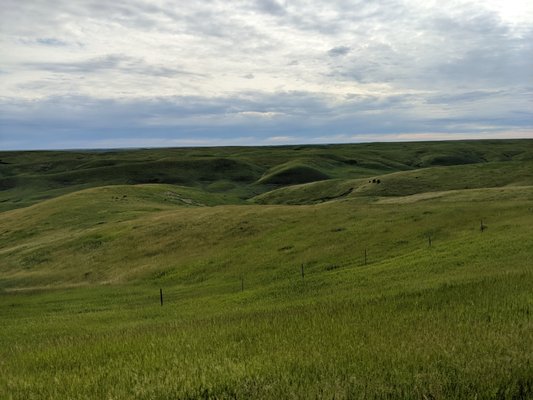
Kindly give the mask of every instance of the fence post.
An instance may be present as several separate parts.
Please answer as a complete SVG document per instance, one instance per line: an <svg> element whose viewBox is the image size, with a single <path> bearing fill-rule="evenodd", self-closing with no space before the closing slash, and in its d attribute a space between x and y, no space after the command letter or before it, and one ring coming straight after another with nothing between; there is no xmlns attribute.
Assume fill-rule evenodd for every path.
<svg viewBox="0 0 533 400"><path fill-rule="evenodd" d="M365 247L364 252L364 265L367 265L367 250Z"/></svg>
<svg viewBox="0 0 533 400"><path fill-rule="evenodd" d="M160 305L163 306L163 295L162 288L160 288Z"/></svg>
<svg viewBox="0 0 533 400"><path fill-rule="evenodd" d="M301 267L301 274L303 280L304 278L304 265L302 262Z"/></svg>

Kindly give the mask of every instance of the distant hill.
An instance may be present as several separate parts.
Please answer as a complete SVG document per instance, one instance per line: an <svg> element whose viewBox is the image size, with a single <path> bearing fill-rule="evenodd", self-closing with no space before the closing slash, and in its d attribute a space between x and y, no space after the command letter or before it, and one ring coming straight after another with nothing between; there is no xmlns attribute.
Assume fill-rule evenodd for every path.
<svg viewBox="0 0 533 400"><path fill-rule="evenodd" d="M123 185L152 183L173 184L198 188L210 192L224 193L239 202L280 187L330 179L354 179L378 176L393 172L406 171L430 167L533 160L533 140L487 140L480 141L385 143L331 145L311 145L268 147L238 147L116 150L102 151L52 151L0 152L0 210L24 207L43 200L82 189L107 185Z"/></svg>

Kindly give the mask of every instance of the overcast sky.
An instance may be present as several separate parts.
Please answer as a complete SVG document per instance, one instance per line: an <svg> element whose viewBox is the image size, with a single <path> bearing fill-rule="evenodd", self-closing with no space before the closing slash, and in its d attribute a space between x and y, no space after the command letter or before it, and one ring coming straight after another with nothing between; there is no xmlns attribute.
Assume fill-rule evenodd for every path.
<svg viewBox="0 0 533 400"><path fill-rule="evenodd" d="M0 149L23 149L317 143L436 139L533 137L533 1L529 0L418 0L339 0L171 1L137 0L1 0L0 25Z"/></svg>

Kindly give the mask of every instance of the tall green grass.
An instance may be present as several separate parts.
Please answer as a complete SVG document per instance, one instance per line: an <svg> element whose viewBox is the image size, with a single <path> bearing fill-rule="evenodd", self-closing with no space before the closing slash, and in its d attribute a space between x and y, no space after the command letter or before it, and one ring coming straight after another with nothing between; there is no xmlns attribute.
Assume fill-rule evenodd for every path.
<svg viewBox="0 0 533 400"><path fill-rule="evenodd" d="M382 202L351 199L309 206L203 206L167 203L159 195L168 189L149 185L127 195L131 202L113 199L124 187L93 190L3 214L2 253L0 305L0 397L8 399L167 398L495 398L524 399L533 396L533 326L531 316L533 309L533 249L530 238L533 215L533 192L530 187L449 192L429 199L388 198ZM98 204L104 204L106 224L99 224ZM164 291L164 307L159 306L159 287ZM488 227L483 233L479 230L480 218ZM366 248L369 262L364 266L363 252ZM301 277L299 264L304 263L305 277ZM23 236L33 228L34 235Z"/></svg>
<svg viewBox="0 0 533 400"><path fill-rule="evenodd" d="M171 149L101 152L0 152L1 207L0 220L0 399L413 399L528 399L533 397L533 243L530 236L533 223L532 141L467 142L301 146L270 148ZM300 185L290 184L309 179L309 167L334 179ZM164 305L159 305L159 289L163 289Z"/></svg>

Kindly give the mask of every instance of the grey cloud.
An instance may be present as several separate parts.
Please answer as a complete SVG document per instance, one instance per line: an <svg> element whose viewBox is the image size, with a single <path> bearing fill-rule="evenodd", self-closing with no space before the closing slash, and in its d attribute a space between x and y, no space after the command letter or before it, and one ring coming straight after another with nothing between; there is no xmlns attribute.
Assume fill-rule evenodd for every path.
<svg viewBox="0 0 533 400"><path fill-rule="evenodd" d="M456 20L450 17L439 16L434 18L432 23L425 22L413 25L414 32L419 32L420 38L411 46L391 36L390 43L381 43L368 39L364 46L353 46L342 65L332 66L331 76L365 83L380 82L392 82L400 87L423 88L437 88L447 91L451 87L468 86L473 88L477 86L495 88L507 85L521 85L533 79L533 57L528 56L533 53L533 30L525 31L519 36L514 36L504 24L491 13L485 12L473 17Z"/></svg>
<svg viewBox="0 0 533 400"><path fill-rule="evenodd" d="M461 39L472 40L471 38L486 38L487 35L504 35L509 33L509 27L503 24L500 18L492 12L480 9L475 6L464 6L459 10L459 15L435 15L419 22L419 26L426 30L438 32L446 37L453 37Z"/></svg>
<svg viewBox="0 0 533 400"><path fill-rule="evenodd" d="M344 55L348 54L351 50L351 48L347 46L338 46L333 48L332 48L328 51L328 55L332 57L344 56Z"/></svg>
<svg viewBox="0 0 533 400"><path fill-rule="evenodd" d="M24 66L30 69L43 70L53 72L69 73L70 72L77 73L96 72L94 71L113 69L117 68L127 57L116 55L108 55L102 57L92 58L88 60L75 62L55 62L57 63L46 62L28 63Z"/></svg>
<svg viewBox="0 0 533 400"><path fill-rule="evenodd" d="M80 26L97 21L108 26L114 24L137 30L151 31L155 30L163 32L223 38L235 44L241 41L243 36L251 39L259 35L252 25L244 27L234 23L233 18L236 10L227 7L227 3L221 1L191 2L187 4L172 4L158 5L142 0L118 0L109 2L94 0L82 0L78 1L58 0L54 2L53 8L62 12L50 12L50 5L45 2L22 2L15 0L5 0L3 11L0 15L0 25L1 29L12 33L29 37L44 37L52 31L62 38L71 36L73 26ZM265 0L263 6L267 8L269 2ZM274 11L274 1L269 8ZM245 8L236 6L238 11Z"/></svg>
<svg viewBox="0 0 533 400"><path fill-rule="evenodd" d="M477 101L489 98L493 98L499 96L504 95L508 92L501 90L478 90L474 91L471 91L455 93L450 93L437 95L433 96L429 96L426 98L426 102L432 104L440 104L451 103L455 104L459 102L470 102Z"/></svg>
<svg viewBox="0 0 533 400"><path fill-rule="evenodd" d="M417 95L371 96L349 95L342 104L331 102L328 95L319 93L293 92L264 93L246 92L236 96L216 98L196 96L157 98L146 100L101 100L80 96L52 97L37 101L0 99L0 125L4 134L3 141L12 143L22 137L29 141L25 145L45 145L51 137L60 140L81 140L88 137L95 140L121 140L127 138L140 140L154 138L188 138L203 139L217 137L222 139L246 136L253 136L256 143L273 136L307 136L328 134L335 135L347 133L363 135L368 134L385 135L394 133L439 132L456 132L459 128L464 132L482 132L488 123L496 130L515 129L533 129L533 113L526 108L509 110L489 115L465 115L460 113L456 116L438 117L429 112L412 113L413 104L420 100ZM261 119L262 114L273 117Z"/></svg>
<svg viewBox="0 0 533 400"><path fill-rule="evenodd" d="M45 132L60 137L66 132L75 137L84 134L117 136L131 134L141 138L156 134L167 137L193 134L212 138L217 131L223 136L252 132L258 137L269 132L269 137L330 132L420 132L428 129L445 132L464 128L474 132L481 125L493 124L496 128L531 127L531 83L533 79L533 28L522 26L520 32L478 2L461 1L432 8L412 7L413 3L396 0L334 0L327 2L296 0L210 1L155 4L145 0L120 0L109 2L94 0L56 0L52 9L47 1L4 0L0 21L0 32L7 43L40 45L39 54L54 53L51 58L14 58L3 69L3 82L14 82L12 93L23 87L27 96L82 92L79 75L88 75L114 89L115 82L106 81L111 73L132 75L121 81L143 97L168 89L168 81L153 79L155 87L149 95L136 86L139 76L192 78L172 81L180 87L207 78L217 87L217 75L252 79L251 70L259 77L268 76L291 88L325 87L323 91L344 92L354 85L362 92L378 87L395 95L349 95L342 99L324 93L280 91L272 94L228 88L214 91L220 96L212 99L198 90L198 97L186 97L119 100L93 99L81 96L53 97L31 103L18 99L0 100L0 121L3 138L10 132L24 132L29 135ZM113 44L112 54L72 61L79 50L99 51L103 37L92 38L97 27L118 27L109 31L139 35L141 45L153 44L159 51L186 58L189 65L229 65L239 65L234 70L213 72L213 76L197 74L194 69L166 62L152 63L158 58L133 57L126 42L109 37ZM32 81L21 74L12 80L10 75L22 71L40 71ZM260 87L261 79L238 83L251 87ZM69 46L82 40L87 47L72 50ZM252 121L264 112L274 117ZM299 82L293 84L297 71ZM232 95L221 96L223 90Z"/></svg>
<svg viewBox="0 0 533 400"><path fill-rule="evenodd" d="M390 45L379 43L368 44L364 47L355 48L348 54L342 64L336 66L330 71L330 76L350 80L354 80L363 83L388 82L401 81L410 75L408 71L417 67L412 65L412 60L408 55L402 54L393 49Z"/></svg>
<svg viewBox="0 0 533 400"><path fill-rule="evenodd" d="M404 3L396 0L378 0L370 2L366 0L334 0L326 2L312 2L296 0L290 2L290 7L286 6L287 16L283 22L294 28L304 31L312 31L333 37L341 33L352 32L358 35L368 35L373 29L372 23L383 22L390 23L401 21L409 11ZM395 27L399 25L395 23Z"/></svg>
<svg viewBox="0 0 533 400"><path fill-rule="evenodd" d="M22 2L15 0L4 0L3 9L0 19L4 28L12 32L24 33L29 36L36 34L45 33L51 30L69 35L69 29L65 23L65 17L69 16L71 21L75 21L79 24L90 18L106 21L115 20L125 24L132 24L138 26L155 26L154 13L160 10L143 1L135 0L127 1L99 2L95 0L83 0L74 2L65 0L58 0L50 4L46 1L38 2Z"/></svg>
<svg viewBox="0 0 533 400"><path fill-rule="evenodd" d="M502 85L520 85L533 79L533 58L527 54L533 54L533 34L525 38L518 39L512 38L484 43L484 46L473 48L458 55L456 59L451 62L441 63L437 67L436 75L442 78L470 83L475 82L497 86Z"/></svg>
<svg viewBox="0 0 533 400"><path fill-rule="evenodd" d="M54 38L38 38L35 43L47 46L64 46L68 45L68 43L62 40Z"/></svg>
<svg viewBox="0 0 533 400"><path fill-rule="evenodd" d="M279 4L276 0L255 0L256 8L261 11L271 14L276 15L282 15L286 13L286 11L284 7Z"/></svg>
<svg viewBox="0 0 533 400"><path fill-rule="evenodd" d="M76 62L66 62L48 63L50 62L29 63L25 64L25 68L61 73L92 73L104 70L115 70L124 73L143 74L141 75L168 77L179 75L204 76L204 75L184 70L184 69L153 65L140 58L131 57L118 54L112 54L104 56Z"/></svg>

